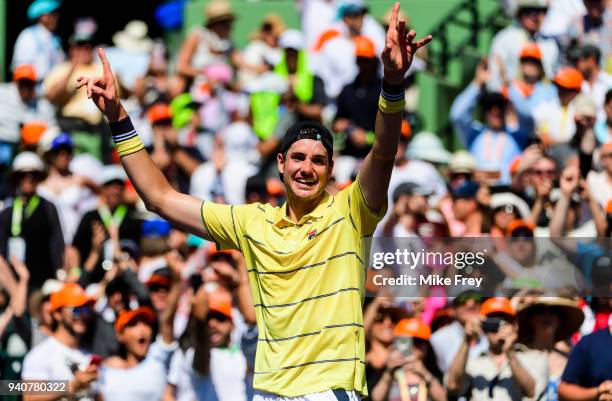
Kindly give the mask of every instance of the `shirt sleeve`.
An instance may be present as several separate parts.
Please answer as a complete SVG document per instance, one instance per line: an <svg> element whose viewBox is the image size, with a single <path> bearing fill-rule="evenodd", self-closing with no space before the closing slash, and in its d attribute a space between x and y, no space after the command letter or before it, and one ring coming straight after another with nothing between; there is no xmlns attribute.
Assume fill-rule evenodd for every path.
<svg viewBox="0 0 612 401"><path fill-rule="evenodd" d="M240 239L243 235L242 228L242 224L240 224L240 217L244 215L244 210L247 205L240 205L236 206L232 205L217 204L212 202L205 201L202 205L202 217L204 226L206 230L215 242L219 250L224 249L236 249L241 250L240 243Z"/></svg>
<svg viewBox="0 0 612 401"><path fill-rule="evenodd" d="M42 360L39 357L38 349L35 348L27 354L23 362L23 368L22 366L21 376L22 380L47 380L51 379L47 364Z"/></svg>
<svg viewBox="0 0 612 401"><path fill-rule="evenodd" d="M373 234L377 225L383 218L387 210L388 202L385 200L380 210L376 211L370 208L363 193L360 182L360 177L358 176L356 181L343 190L338 195L341 208L344 208L353 227L363 236L369 236Z"/></svg>

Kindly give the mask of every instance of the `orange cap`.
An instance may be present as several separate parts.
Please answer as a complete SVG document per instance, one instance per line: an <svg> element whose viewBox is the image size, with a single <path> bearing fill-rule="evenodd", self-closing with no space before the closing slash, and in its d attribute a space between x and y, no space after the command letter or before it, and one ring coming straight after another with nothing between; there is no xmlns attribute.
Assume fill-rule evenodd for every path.
<svg viewBox="0 0 612 401"><path fill-rule="evenodd" d="M509 236L517 229L520 228L524 228L529 229L532 233L535 229L535 227L533 223L521 219L517 219L510 222L507 227L506 231L506 235Z"/></svg>
<svg viewBox="0 0 612 401"><path fill-rule="evenodd" d="M553 79L553 83L563 88L571 90L580 91L582 86L583 78L582 74L576 69L571 67L564 67L559 70Z"/></svg>
<svg viewBox="0 0 612 401"><path fill-rule="evenodd" d="M521 166L521 163L522 159L520 155L517 155L511 162L509 168L510 174L513 175L520 171Z"/></svg>
<svg viewBox="0 0 612 401"><path fill-rule="evenodd" d="M13 81L23 80L36 81L36 73L35 69L32 65L28 64L22 64L15 68L13 75Z"/></svg>
<svg viewBox="0 0 612 401"><path fill-rule="evenodd" d="M121 312L115 322L114 326L117 333L120 333L124 328L128 324L135 319L141 317L145 320L147 324L152 325L155 321L155 314L153 310L149 307L144 306L133 310L125 310Z"/></svg>
<svg viewBox="0 0 612 401"><path fill-rule="evenodd" d="M522 47L520 54L521 59L525 58L529 58L536 59L541 61L542 59L542 55L541 51L539 47L536 43L528 43Z"/></svg>
<svg viewBox="0 0 612 401"><path fill-rule="evenodd" d="M609 199L607 203L605 209L606 214L612 214L612 199Z"/></svg>
<svg viewBox="0 0 612 401"><path fill-rule="evenodd" d="M209 308L209 312L216 312L220 313L224 315L230 319L233 319L232 312L232 303L231 296L227 292L221 291L215 291L213 292L207 293L207 296Z"/></svg>
<svg viewBox="0 0 612 401"><path fill-rule="evenodd" d="M495 298L490 298L483 303L481 307L480 314L486 316L495 313L502 313L511 316L515 316L515 312L508 298L502 297L493 297Z"/></svg>
<svg viewBox="0 0 612 401"><path fill-rule="evenodd" d="M47 124L43 122L38 122L34 121L32 122L28 122L23 125L21 129L21 134L22 142L26 145L36 145L39 141L43 134L47 129Z"/></svg>
<svg viewBox="0 0 612 401"><path fill-rule="evenodd" d="M209 247L208 246L207 258L208 262L214 255L219 254L226 254L231 256L232 252L229 250L219 250L217 249L217 245L215 243L211 243Z"/></svg>
<svg viewBox="0 0 612 401"><path fill-rule="evenodd" d="M312 49L313 52L317 52L321 50L327 41L328 41L340 35L339 31L334 29L330 29L330 30L325 31L320 35Z"/></svg>
<svg viewBox="0 0 612 401"><path fill-rule="evenodd" d="M430 327L417 318L406 318L408 319L403 319L398 322L393 331L393 336L404 336L418 338L425 340L429 340L431 335L431 331Z"/></svg>
<svg viewBox="0 0 612 401"><path fill-rule="evenodd" d="M56 310L63 307L79 307L96 301L86 294L82 287L75 283L65 283L61 289L50 294L50 302L52 310Z"/></svg>
<svg viewBox="0 0 612 401"><path fill-rule="evenodd" d="M412 129L410 123L406 120L402 120L401 127L401 132L402 136L407 137L405 138L410 138L412 134Z"/></svg>
<svg viewBox="0 0 612 401"><path fill-rule="evenodd" d="M279 180L274 178L268 178L266 182L266 190L269 195L274 196L281 196L284 194L284 190L283 186Z"/></svg>
<svg viewBox="0 0 612 401"><path fill-rule="evenodd" d="M371 58L376 58L376 52L374 44L370 39L364 36L360 35L353 38L355 46L355 53L356 57Z"/></svg>
<svg viewBox="0 0 612 401"><path fill-rule="evenodd" d="M601 150L604 151L612 151L612 140L611 140L607 142L603 144L602 143Z"/></svg>
<svg viewBox="0 0 612 401"><path fill-rule="evenodd" d="M150 122L155 123L164 120L168 120L172 119L172 114L169 105L162 103L157 103L150 107L147 113Z"/></svg>
<svg viewBox="0 0 612 401"><path fill-rule="evenodd" d="M154 274L150 276L150 278L144 283L148 286L155 285L165 286L170 287L171 283L171 282L170 278L163 275L158 274Z"/></svg>

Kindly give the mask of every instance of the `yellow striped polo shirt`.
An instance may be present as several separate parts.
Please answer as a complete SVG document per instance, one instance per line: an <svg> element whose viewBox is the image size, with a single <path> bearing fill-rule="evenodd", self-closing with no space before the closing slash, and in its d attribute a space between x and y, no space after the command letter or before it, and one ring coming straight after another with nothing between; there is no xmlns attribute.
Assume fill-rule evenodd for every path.
<svg viewBox="0 0 612 401"><path fill-rule="evenodd" d="M316 208L295 224L287 216L286 202L281 208L259 203L235 206L203 202L202 215L206 228L221 249L239 249L244 255L247 265L259 331L254 377L254 389L288 397L298 396L335 389L354 390L363 395L367 395L365 375L365 344L362 309L368 253L365 243L386 211L386 206L377 213L368 207L358 180L332 197L326 192Z"/></svg>

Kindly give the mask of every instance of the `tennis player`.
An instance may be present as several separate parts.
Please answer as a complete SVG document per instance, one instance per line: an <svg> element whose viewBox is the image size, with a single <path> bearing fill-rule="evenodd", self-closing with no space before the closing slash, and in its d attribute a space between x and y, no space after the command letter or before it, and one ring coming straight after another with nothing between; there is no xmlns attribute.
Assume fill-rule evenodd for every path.
<svg viewBox="0 0 612 401"><path fill-rule="evenodd" d="M431 35L415 42L415 31L406 32L405 21L397 19L400 5L395 3L383 53L384 76L372 149L363 162L356 181L333 197L324 190L333 169L332 150L332 133L322 125L313 121L300 122L287 131L277 158L277 167L287 191L287 202L279 208L267 204L231 205L216 204L177 192L151 160L119 99L110 66L102 49L98 50L103 66L103 76L92 78L80 77L76 86L85 88L88 95L109 120L114 141L123 166L148 209L187 231L216 243L220 249L238 249L243 253L249 269L249 279L256 312L259 334L254 376L255 401L276 401L298 396L302 400L329 400L354 401L367 394L365 375L365 344L362 308L366 267L364 237L370 237L386 210L386 194L399 140L404 100L404 77L417 49L431 41Z"/></svg>

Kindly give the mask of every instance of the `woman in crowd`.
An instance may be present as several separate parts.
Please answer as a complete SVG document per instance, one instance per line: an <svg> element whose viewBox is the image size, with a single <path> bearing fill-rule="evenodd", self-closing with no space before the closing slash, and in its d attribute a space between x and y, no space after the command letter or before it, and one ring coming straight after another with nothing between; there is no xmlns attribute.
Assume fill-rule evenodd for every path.
<svg viewBox="0 0 612 401"><path fill-rule="evenodd" d="M158 322L156 322L155 313L150 307L142 307L132 310L126 310L119 315L115 323L115 328L120 346L119 354L104 361L99 378L99 392L103 400L118 400L122 399L136 401L160 400L164 392L168 367L170 359L178 344L174 340L174 318L181 293L180 264L179 260L169 260L170 269L172 273L172 283L168 295L166 308L160 314ZM158 325L159 329L157 338L153 343L154 329Z"/></svg>
<svg viewBox="0 0 612 401"><path fill-rule="evenodd" d="M430 327L417 318L401 319L393 330L394 344L394 350L390 353L386 363L386 368L381 378L372 390L371 396L373 401L427 401L446 401L447 395L441 379L441 375L435 363L435 357L429 341L431 334Z"/></svg>

